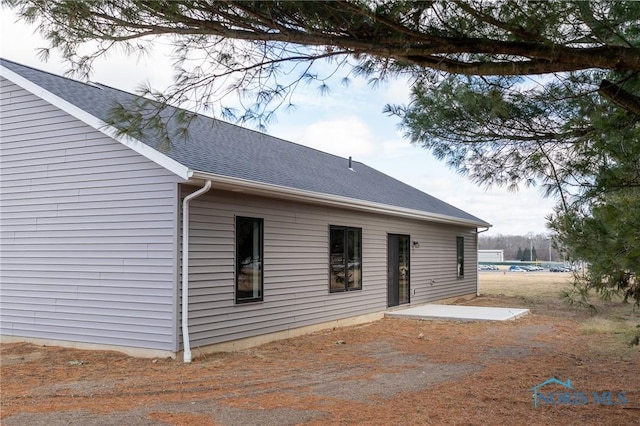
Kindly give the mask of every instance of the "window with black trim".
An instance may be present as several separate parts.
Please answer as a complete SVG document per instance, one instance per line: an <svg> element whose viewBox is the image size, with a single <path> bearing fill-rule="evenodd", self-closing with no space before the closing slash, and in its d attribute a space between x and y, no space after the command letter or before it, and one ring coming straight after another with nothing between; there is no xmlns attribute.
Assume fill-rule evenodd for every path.
<svg viewBox="0 0 640 426"><path fill-rule="evenodd" d="M330 228L330 236L329 240L330 248L329 258L330 272L330 278L329 282L330 292L342 292L362 289L362 232L361 228L338 226L331 225Z"/></svg>
<svg viewBox="0 0 640 426"><path fill-rule="evenodd" d="M243 303L261 301L263 300L263 219L244 217L236 217L236 232L235 236L236 242L236 303Z"/></svg>
<svg viewBox="0 0 640 426"><path fill-rule="evenodd" d="M457 266L457 277L464 277L464 237L459 236L456 238Z"/></svg>

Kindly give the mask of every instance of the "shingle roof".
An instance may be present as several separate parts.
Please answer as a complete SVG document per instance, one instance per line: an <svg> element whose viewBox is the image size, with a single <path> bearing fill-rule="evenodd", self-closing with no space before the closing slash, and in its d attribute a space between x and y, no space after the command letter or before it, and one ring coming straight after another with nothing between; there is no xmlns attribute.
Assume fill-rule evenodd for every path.
<svg viewBox="0 0 640 426"><path fill-rule="evenodd" d="M196 172L208 173L300 190L342 197L445 216L483 226L488 223L478 218L355 160L350 171L347 159L198 114L198 117L189 125L188 138L174 141L169 149L161 149L159 141L151 138L138 138L144 143ZM0 64L15 73L103 121L107 120L116 101L124 105L135 101L138 96L103 85L87 84L1 59Z"/></svg>

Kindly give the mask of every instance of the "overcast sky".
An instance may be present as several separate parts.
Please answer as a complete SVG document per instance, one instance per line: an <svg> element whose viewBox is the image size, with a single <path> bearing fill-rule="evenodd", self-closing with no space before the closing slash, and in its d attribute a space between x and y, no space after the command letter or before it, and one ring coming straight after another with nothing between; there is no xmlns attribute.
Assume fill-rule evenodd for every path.
<svg viewBox="0 0 640 426"><path fill-rule="evenodd" d="M330 94L321 96L314 85L300 87L294 98L297 107L291 111L279 111L275 122L269 125L267 132L275 136L345 157L350 156L389 175L483 219L494 226L486 235L508 234L547 233L545 216L551 213L555 201L543 198L537 188L521 189L515 193L499 188L485 190L449 169L425 150L411 145L398 128L398 119L381 113L385 104L400 104L408 102L409 89L403 81L391 81L373 90L364 80L353 80L350 86L332 85ZM165 87L171 82L172 70L169 58L159 50L142 60L122 54L112 54L107 61L96 62L91 80L133 93L140 84L148 81L155 88ZM37 59L36 48L47 46L34 27L16 21L15 15L3 8L0 20L0 55L7 59L57 74L63 74L69 67L61 61L59 55L53 55L46 63Z"/></svg>

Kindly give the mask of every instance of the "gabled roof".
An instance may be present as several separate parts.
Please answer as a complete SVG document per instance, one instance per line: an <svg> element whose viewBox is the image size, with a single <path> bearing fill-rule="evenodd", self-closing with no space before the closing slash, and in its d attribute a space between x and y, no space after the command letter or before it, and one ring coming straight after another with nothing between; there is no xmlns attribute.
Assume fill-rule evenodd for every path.
<svg viewBox="0 0 640 426"><path fill-rule="evenodd" d="M486 222L478 218L361 163L354 160L351 170L346 159L202 115L198 115L189 126L187 139L174 140L170 148L161 147L161 141L148 138L117 137L105 123L117 102L123 105L132 104L139 97L101 84L88 84L35 69L0 58L2 76L103 132L185 179L209 179L238 187L264 191L274 196L289 198L306 198L310 201L352 208L377 211L442 222L464 224L480 227L491 226Z"/></svg>

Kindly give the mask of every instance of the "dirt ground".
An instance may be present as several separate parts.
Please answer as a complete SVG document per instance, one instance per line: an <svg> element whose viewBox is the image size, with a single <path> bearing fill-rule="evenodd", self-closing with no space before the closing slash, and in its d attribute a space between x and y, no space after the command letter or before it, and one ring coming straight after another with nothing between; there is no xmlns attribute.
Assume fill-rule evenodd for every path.
<svg viewBox="0 0 640 426"><path fill-rule="evenodd" d="M526 276L531 283L504 273L482 276L488 294L468 302L472 305L529 307L533 314L508 322L457 322L386 319L365 325L321 332L233 353L221 353L199 358L189 365L169 359L137 359L114 352L78 350L22 344L4 344L1 348L1 425L321 425L439 425L564 424L613 425L640 424L640 347L631 347L618 326L584 328L594 318L586 311L567 308L556 295L566 279ZM584 394L588 404L578 405L542 403L534 409L532 388L552 377L564 382L570 378L574 393ZM610 325L640 320L629 305L603 304L600 313ZM592 393L611 392L610 404L596 403ZM561 396L565 389L554 384L543 389Z"/></svg>

